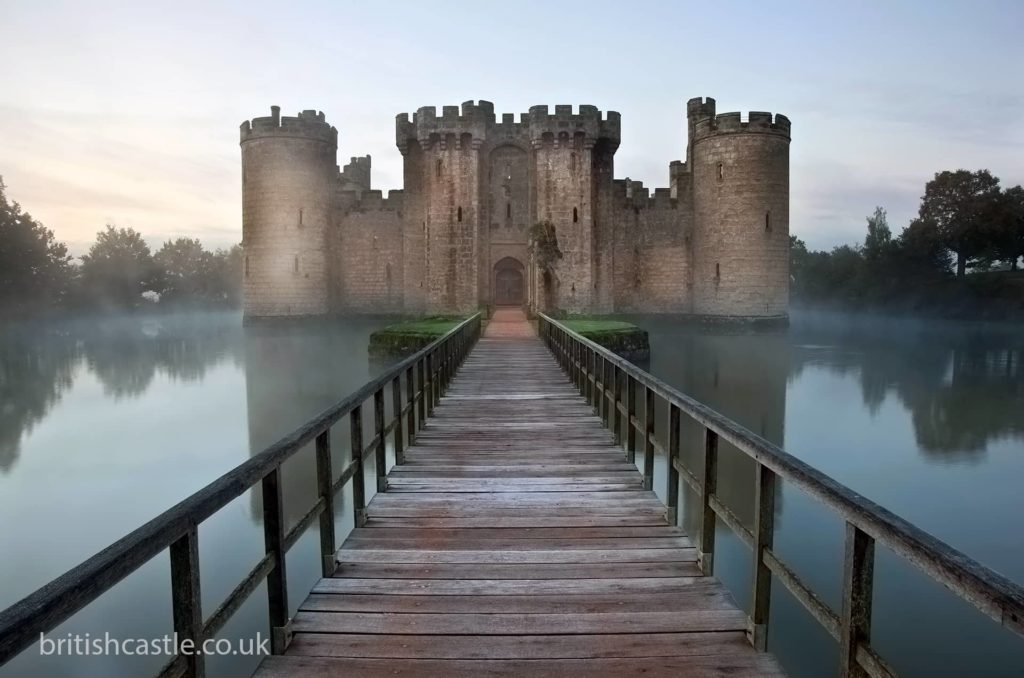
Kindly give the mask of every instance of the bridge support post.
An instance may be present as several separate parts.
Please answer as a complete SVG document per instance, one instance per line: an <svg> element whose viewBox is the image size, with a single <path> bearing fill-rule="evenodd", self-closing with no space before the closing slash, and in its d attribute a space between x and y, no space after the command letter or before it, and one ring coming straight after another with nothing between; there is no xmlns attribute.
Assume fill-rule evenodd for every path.
<svg viewBox="0 0 1024 678"><path fill-rule="evenodd" d="M287 586L285 532L279 465L264 477L262 483L263 519L266 553L274 555L274 565L267 577L266 583L268 598L269 616L272 654L283 654L291 640Z"/></svg>
<svg viewBox="0 0 1024 678"><path fill-rule="evenodd" d="M645 400L645 421L644 444L644 456L643 485L646 490L653 490L654 443L655 425L655 396L654 392L651 388L644 386Z"/></svg>
<svg viewBox="0 0 1024 678"><path fill-rule="evenodd" d="M333 473L331 454L330 435L330 428L316 437L316 458L318 493L324 504L319 520L320 539L322 566L322 576L331 578L336 568L336 550L334 508Z"/></svg>
<svg viewBox="0 0 1024 678"><path fill-rule="evenodd" d="M382 386L374 392L374 420L376 445L374 454L375 458L376 482L378 492L387 492L387 474L386 443L384 401L384 387Z"/></svg>
<svg viewBox="0 0 1024 678"><path fill-rule="evenodd" d="M350 413L351 454L353 461L358 462L353 475L353 499L354 521L355 527L363 527L366 523L365 494L365 480L363 450L362 421L361 406L355 406Z"/></svg>
<svg viewBox="0 0 1024 678"><path fill-rule="evenodd" d="M180 641L189 641L196 650L202 646L204 638L204 625L201 604L199 556L198 551L198 527L193 525L184 535L171 544L170 550L172 593L172 611L174 631ZM183 653L186 665L185 674L188 678L205 678L205 665L204 656L200 651L187 654Z"/></svg>
<svg viewBox="0 0 1024 678"><path fill-rule="evenodd" d="M840 622L840 678L860 678L867 675L857 661L857 649L859 644L869 645L872 607L874 555L874 539L854 525L848 522L846 526L846 539L843 584L843 601Z"/></svg>
<svg viewBox="0 0 1024 678"><path fill-rule="evenodd" d="M702 484L702 510L700 534L699 564L703 573L707 576L711 576L714 571L714 562L716 515L711 503L711 497L716 493L718 456L718 434L705 427L705 438L704 461Z"/></svg>
<svg viewBox="0 0 1024 678"><path fill-rule="evenodd" d="M667 467L667 487L666 500L668 521L673 527L677 526L678 518L679 473L676 467L680 454L680 411L678 406L670 402L669 407L668 440Z"/></svg>
<svg viewBox="0 0 1024 678"><path fill-rule="evenodd" d="M758 462L756 471L752 553L753 575L748 638L754 648L762 652L767 650L767 636L769 619L771 592L771 571L765 563L765 550L773 547L775 500L775 472Z"/></svg>

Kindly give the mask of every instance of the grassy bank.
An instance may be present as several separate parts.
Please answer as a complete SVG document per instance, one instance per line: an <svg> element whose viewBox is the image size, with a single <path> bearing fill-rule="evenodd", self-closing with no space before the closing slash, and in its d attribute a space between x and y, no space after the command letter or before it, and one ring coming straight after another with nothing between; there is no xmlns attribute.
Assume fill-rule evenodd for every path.
<svg viewBox="0 0 1024 678"><path fill-rule="evenodd" d="M372 358L401 358L412 354L428 345L458 325L465 317L438 315L404 321L386 327L370 335L369 353Z"/></svg>
<svg viewBox="0 0 1024 678"><path fill-rule="evenodd" d="M569 317L561 322L574 331L630 361L634 362L650 360L650 346L647 332L641 328L628 322L599 317Z"/></svg>

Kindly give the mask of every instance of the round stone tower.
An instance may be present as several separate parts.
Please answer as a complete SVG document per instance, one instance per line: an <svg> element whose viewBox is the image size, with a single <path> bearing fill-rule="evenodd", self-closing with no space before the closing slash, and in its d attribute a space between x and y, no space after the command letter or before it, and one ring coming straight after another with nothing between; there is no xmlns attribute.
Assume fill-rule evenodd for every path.
<svg viewBox="0 0 1024 678"><path fill-rule="evenodd" d="M688 101L689 145L688 159L693 169L694 220L693 243L693 313L705 316L746 319L785 319L788 315L789 263L789 170L790 120L781 114L750 112L746 123L742 121L740 113L715 114L715 100L698 98Z"/></svg>
<svg viewBox="0 0 1024 678"><path fill-rule="evenodd" d="M256 118L241 124L242 184L243 189L244 311L245 317L321 315L329 311L329 282L327 234L332 212L331 197L338 172L336 164L337 130L326 123L324 113L313 110L302 111L297 117L281 117L279 107L273 105L271 117Z"/></svg>

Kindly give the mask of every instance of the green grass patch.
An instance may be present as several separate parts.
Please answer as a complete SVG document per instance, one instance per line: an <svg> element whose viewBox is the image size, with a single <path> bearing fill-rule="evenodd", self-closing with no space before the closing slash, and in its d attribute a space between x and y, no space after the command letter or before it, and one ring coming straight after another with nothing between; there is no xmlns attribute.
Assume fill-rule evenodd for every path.
<svg viewBox="0 0 1024 678"><path fill-rule="evenodd" d="M399 358L413 354L449 332L465 319L463 316L437 315L408 320L392 324L370 335L369 352L372 357Z"/></svg>
<svg viewBox="0 0 1024 678"><path fill-rule="evenodd" d="M600 317L586 316L571 316L560 321L571 330L626 359L635 362L642 362L650 359L650 349L648 333L641 328L629 322Z"/></svg>

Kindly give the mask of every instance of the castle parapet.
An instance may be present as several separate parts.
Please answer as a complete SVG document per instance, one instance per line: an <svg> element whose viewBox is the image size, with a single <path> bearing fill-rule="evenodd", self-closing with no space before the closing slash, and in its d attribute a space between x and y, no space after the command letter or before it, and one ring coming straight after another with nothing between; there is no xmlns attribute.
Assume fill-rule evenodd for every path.
<svg viewBox="0 0 1024 678"><path fill-rule="evenodd" d="M422 147L428 147L437 141L453 134L457 140L468 134L475 141L482 142L486 139L488 128L495 124L493 103L482 100L476 102L469 100L458 106L443 106L441 116L437 115L436 107L430 106L420 108L413 115L411 121L407 112L396 116L396 144L404 155L408 141L417 141Z"/></svg>
<svg viewBox="0 0 1024 678"><path fill-rule="evenodd" d="M712 115L691 120L693 127L693 141L717 135L745 133L767 134L790 138L791 130L791 122L785 115L766 112L752 111L747 116L747 120L743 121L741 112L731 112L714 115L714 108L712 99L711 111ZM699 112L703 115L707 112L706 108Z"/></svg>
<svg viewBox="0 0 1024 678"><path fill-rule="evenodd" d="M584 143L595 143L602 138L617 148L621 139L621 117L618 112L608 111L604 117L597 107L590 105L580 105L575 115L571 105L556 105L554 114L549 114L549 107L545 105L531 106L525 118L529 125L531 142L538 146L548 139L556 140L563 136L574 137L578 134L583 134Z"/></svg>
<svg viewBox="0 0 1024 678"><path fill-rule="evenodd" d="M280 106L271 106L271 116L260 117L245 121L240 126L240 142L245 142L254 138L279 137L305 138L322 141L337 146L338 133L336 129L327 123L323 112L311 109L302 111L296 117L286 116L280 116Z"/></svg>

